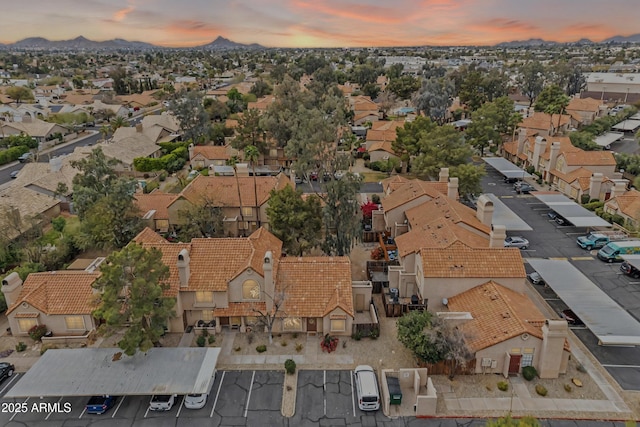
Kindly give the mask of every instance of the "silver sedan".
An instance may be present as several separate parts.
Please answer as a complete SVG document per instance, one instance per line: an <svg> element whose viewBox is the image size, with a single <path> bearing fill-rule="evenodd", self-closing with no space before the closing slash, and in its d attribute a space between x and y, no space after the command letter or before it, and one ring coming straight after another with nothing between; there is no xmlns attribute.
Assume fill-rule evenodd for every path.
<svg viewBox="0 0 640 427"><path fill-rule="evenodd" d="M518 236L509 236L511 237L507 237L504 241L504 247L513 247L521 249L527 249L529 245L529 241L526 239L522 237Z"/></svg>

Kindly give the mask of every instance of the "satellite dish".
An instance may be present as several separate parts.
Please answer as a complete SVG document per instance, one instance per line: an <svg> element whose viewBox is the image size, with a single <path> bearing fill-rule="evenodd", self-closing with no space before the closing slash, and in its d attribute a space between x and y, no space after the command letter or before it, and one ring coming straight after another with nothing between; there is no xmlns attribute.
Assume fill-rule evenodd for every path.
<svg viewBox="0 0 640 427"><path fill-rule="evenodd" d="M443 298L442 300L442 304L445 306L448 306L448 300L447 298Z"/></svg>

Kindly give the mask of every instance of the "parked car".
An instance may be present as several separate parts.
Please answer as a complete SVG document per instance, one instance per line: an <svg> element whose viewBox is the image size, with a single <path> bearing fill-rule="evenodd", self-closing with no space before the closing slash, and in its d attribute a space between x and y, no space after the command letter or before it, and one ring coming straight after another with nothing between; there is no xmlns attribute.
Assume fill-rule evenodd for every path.
<svg viewBox="0 0 640 427"><path fill-rule="evenodd" d="M303 178L297 175L295 175L294 180L295 184L302 184L303 182Z"/></svg>
<svg viewBox="0 0 640 427"><path fill-rule="evenodd" d="M174 395L153 395L150 404L149 409L153 411L169 411L173 406L175 402L177 395L173 394Z"/></svg>
<svg viewBox="0 0 640 427"><path fill-rule="evenodd" d="M526 239L520 236L508 236L504 241L504 247L513 247L521 249L527 249L529 245L529 241Z"/></svg>
<svg viewBox="0 0 640 427"><path fill-rule="evenodd" d="M527 183L522 183L519 185L515 185L515 189L518 194L528 194L532 191L536 191L535 187Z"/></svg>
<svg viewBox="0 0 640 427"><path fill-rule="evenodd" d="M621 264L620 269L624 274L633 278L636 279L640 278L640 270L631 265L628 261L625 261Z"/></svg>
<svg viewBox="0 0 640 427"><path fill-rule="evenodd" d="M545 283L539 273L534 271L533 273L527 274L527 277L530 282L535 285L544 285Z"/></svg>
<svg viewBox="0 0 640 427"><path fill-rule="evenodd" d="M310 180L313 181L317 181L318 179L318 173L316 172L310 172L309 177Z"/></svg>
<svg viewBox="0 0 640 427"><path fill-rule="evenodd" d="M207 393L197 394L190 394L185 396L184 400L184 404L185 408L190 409L200 409L204 407L206 403L208 396L211 392L215 380L216 372L215 370L209 384Z"/></svg>
<svg viewBox="0 0 640 427"><path fill-rule="evenodd" d="M361 365L356 367L354 372L356 389L359 409L363 411L377 411L380 407L380 395L375 372L371 366L365 365Z"/></svg>
<svg viewBox="0 0 640 427"><path fill-rule="evenodd" d="M86 412L89 414L103 414L113 407L117 399L117 396L104 395L106 396L94 396L90 398L86 405Z"/></svg>
<svg viewBox="0 0 640 427"><path fill-rule="evenodd" d="M515 183L519 182L519 178L511 177L506 177L505 175L504 180L504 182L507 183Z"/></svg>
<svg viewBox="0 0 640 427"><path fill-rule="evenodd" d="M15 170L10 173L10 178L12 179L16 179L20 171L21 170Z"/></svg>
<svg viewBox="0 0 640 427"><path fill-rule="evenodd" d="M554 220L556 223L557 224L561 226L568 226L573 225L569 222L563 217L557 214Z"/></svg>
<svg viewBox="0 0 640 427"><path fill-rule="evenodd" d="M561 317L564 318L568 323L569 324L575 326L584 326L584 324L581 320L572 310L568 309L563 311L562 310Z"/></svg>
<svg viewBox="0 0 640 427"><path fill-rule="evenodd" d="M554 219L559 215L554 211L552 210L547 213L547 217L552 220L556 220Z"/></svg>
<svg viewBox="0 0 640 427"><path fill-rule="evenodd" d="M33 158L33 153L31 152L28 152L24 153L18 157L18 161L21 163L24 163L32 160Z"/></svg>
<svg viewBox="0 0 640 427"><path fill-rule="evenodd" d="M15 370L15 366L12 364L6 362L2 362L1 364L0 362L0 382L1 382L8 378L12 376Z"/></svg>

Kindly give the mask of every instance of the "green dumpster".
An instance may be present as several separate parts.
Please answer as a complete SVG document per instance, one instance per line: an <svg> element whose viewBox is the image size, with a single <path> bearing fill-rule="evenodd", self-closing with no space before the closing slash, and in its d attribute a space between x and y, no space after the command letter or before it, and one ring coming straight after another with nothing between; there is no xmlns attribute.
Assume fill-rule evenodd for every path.
<svg viewBox="0 0 640 427"><path fill-rule="evenodd" d="M390 405L401 405L402 401L402 392L400 386L398 377L386 377L389 392L390 400Z"/></svg>

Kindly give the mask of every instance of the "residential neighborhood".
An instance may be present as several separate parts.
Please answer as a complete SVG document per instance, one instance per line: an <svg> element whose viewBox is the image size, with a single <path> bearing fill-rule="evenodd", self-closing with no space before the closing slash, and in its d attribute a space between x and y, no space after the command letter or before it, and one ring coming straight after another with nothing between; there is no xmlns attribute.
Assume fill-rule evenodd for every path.
<svg viewBox="0 0 640 427"><path fill-rule="evenodd" d="M44 414L16 409L1 417L3 424L77 420L83 425L110 418L124 424L161 423L161 418L237 425L382 425L387 422L408 425L418 418L488 421L497 419L600 420L612 423L639 420L640 303L636 290L640 267L640 108L637 76L640 47L636 43L504 45L478 47L268 48L218 40L208 49L107 45L81 38L51 47L43 40L0 45L0 260L1 273L0 396L3 406L46 401Z"/></svg>

